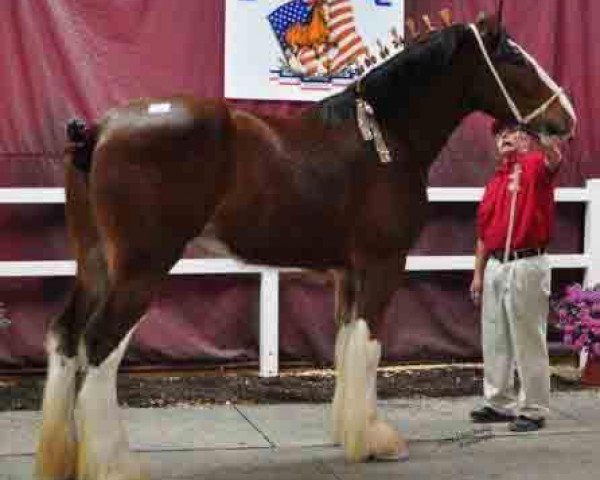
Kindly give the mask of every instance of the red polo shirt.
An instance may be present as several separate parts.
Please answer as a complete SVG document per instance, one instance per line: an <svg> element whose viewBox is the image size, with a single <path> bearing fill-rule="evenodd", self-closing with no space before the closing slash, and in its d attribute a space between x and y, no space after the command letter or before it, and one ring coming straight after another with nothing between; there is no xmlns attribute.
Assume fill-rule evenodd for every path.
<svg viewBox="0 0 600 480"><path fill-rule="evenodd" d="M486 254L492 251L504 249L508 230L511 200L511 193L509 186L515 163L519 163L522 169L516 203L515 216L511 246L511 250L519 249L545 247L549 241L554 217L554 173L546 167L544 154L538 150L526 153L512 153L506 156L485 189L484 195L478 209L477 220L477 230L479 238L483 241Z"/></svg>

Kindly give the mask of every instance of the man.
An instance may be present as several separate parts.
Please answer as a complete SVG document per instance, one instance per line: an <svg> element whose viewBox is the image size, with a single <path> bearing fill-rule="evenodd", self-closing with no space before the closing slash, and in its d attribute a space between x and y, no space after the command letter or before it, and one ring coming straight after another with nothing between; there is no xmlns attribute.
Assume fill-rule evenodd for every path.
<svg viewBox="0 0 600 480"><path fill-rule="evenodd" d="M472 301L482 307L482 334L484 369L484 406L471 412L471 419L477 423L510 422L509 428L516 432L533 431L543 428L549 408L550 388L549 360L546 341L546 326L549 304L551 270L545 251L549 239L554 216L553 179L561 161L561 153L555 141L543 146L534 134L528 133L523 126L497 122L492 127L500 157L498 169L488 184L478 210L477 227L476 263L470 290ZM518 397L514 384L515 363L520 382Z"/></svg>

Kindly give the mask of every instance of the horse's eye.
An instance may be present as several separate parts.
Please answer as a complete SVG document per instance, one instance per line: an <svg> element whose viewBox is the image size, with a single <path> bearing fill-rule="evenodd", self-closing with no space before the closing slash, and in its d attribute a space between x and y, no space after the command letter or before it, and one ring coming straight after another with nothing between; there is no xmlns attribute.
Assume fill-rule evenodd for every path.
<svg viewBox="0 0 600 480"><path fill-rule="evenodd" d="M495 54L498 61L516 65L527 65L528 61L506 33L507 32L502 32L497 47Z"/></svg>
<svg viewBox="0 0 600 480"><path fill-rule="evenodd" d="M523 56L518 50L507 42L502 42L499 46L497 53L497 59L500 61L516 65L526 65L527 63L526 59Z"/></svg>

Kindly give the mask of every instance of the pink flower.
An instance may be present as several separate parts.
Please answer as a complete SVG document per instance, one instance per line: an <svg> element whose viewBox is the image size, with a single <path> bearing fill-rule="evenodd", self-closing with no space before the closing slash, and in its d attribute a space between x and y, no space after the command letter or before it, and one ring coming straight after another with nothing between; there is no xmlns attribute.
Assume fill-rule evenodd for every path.
<svg viewBox="0 0 600 480"><path fill-rule="evenodd" d="M581 321L584 326L594 329L600 329L600 319L595 319L591 317L587 316L589 317L586 317Z"/></svg>
<svg viewBox="0 0 600 480"><path fill-rule="evenodd" d="M574 343L574 345L577 349L581 349L582 348L586 345L589 340L589 338L587 334L583 334L577 338Z"/></svg>
<svg viewBox="0 0 600 480"><path fill-rule="evenodd" d="M574 330L575 327L572 325L565 325L563 328L564 333L567 334L571 334Z"/></svg>

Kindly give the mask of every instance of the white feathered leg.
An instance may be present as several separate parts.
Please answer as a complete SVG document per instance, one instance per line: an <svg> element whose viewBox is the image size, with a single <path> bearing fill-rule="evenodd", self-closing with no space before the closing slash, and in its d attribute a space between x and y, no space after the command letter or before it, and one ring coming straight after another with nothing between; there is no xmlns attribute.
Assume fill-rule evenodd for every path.
<svg viewBox="0 0 600 480"><path fill-rule="evenodd" d="M381 346L379 342L371 339L368 327L364 320L360 319L344 326L338 334L336 345L337 382L332 407L332 419L334 442L342 444L347 459L355 463L372 458L386 460L398 460L407 458L408 452L406 442L393 428L378 417L376 388L377 370L381 355Z"/></svg>
<svg viewBox="0 0 600 480"><path fill-rule="evenodd" d="M120 417L116 391L116 383L118 367L135 328L134 327L100 366L89 368L77 400L76 416L78 431L78 480L138 480L148 478L137 457L130 451L126 433Z"/></svg>
<svg viewBox="0 0 600 480"><path fill-rule="evenodd" d="M367 417L367 375L366 371L367 357L367 344L369 337L368 327L364 320L356 320L346 326L345 339L339 371L342 379L340 386L338 413L339 411L338 424L340 428L340 435L341 443L345 451L346 458L350 461L357 462L365 460L368 456L366 445Z"/></svg>
<svg viewBox="0 0 600 480"><path fill-rule="evenodd" d="M338 445L342 443L343 430L342 415L345 401L343 397L344 387L344 382L343 367L344 357L347 345L347 340L349 328L349 324L343 324L339 329L336 340L334 357L335 355L336 382L332 405L332 436L334 444Z"/></svg>
<svg viewBox="0 0 600 480"><path fill-rule="evenodd" d="M54 335L50 334L47 341L48 367L42 409L42 421L36 454L36 460L35 471L37 480L65 480L75 477L77 449L76 442L76 431L74 417L74 407L76 390L76 376L78 368L78 358L69 358L61 354L57 350L58 343Z"/></svg>
<svg viewBox="0 0 600 480"><path fill-rule="evenodd" d="M373 339L368 341L367 348L367 421L366 444L367 455L377 460L404 460L408 458L408 448L405 440L393 427L381 419L379 417L377 409L377 368L380 362L381 354L381 345L379 341Z"/></svg>

